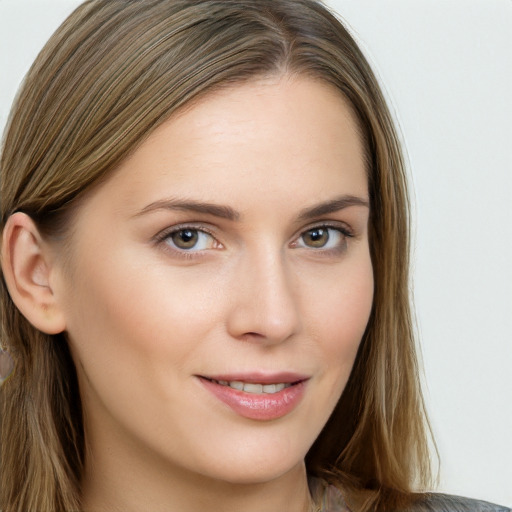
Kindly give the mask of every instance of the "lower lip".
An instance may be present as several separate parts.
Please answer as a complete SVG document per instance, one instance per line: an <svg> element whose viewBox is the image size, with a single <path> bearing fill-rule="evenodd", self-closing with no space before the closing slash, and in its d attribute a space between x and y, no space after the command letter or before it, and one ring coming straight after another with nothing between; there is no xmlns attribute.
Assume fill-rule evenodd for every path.
<svg viewBox="0 0 512 512"><path fill-rule="evenodd" d="M221 385L204 378L199 378L203 385L216 397L227 405L235 412L243 417L255 420L266 421L280 418L288 414L297 407L304 394L305 388L305 381L300 382L273 394L259 394L249 393L237 390L225 385Z"/></svg>

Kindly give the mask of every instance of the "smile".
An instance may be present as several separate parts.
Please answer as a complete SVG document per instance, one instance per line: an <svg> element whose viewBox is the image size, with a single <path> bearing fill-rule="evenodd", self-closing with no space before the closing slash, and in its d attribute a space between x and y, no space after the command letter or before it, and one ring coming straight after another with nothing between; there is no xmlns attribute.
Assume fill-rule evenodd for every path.
<svg viewBox="0 0 512 512"><path fill-rule="evenodd" d="M298 407L304 396L309 379L285 376L274 376L273 382L268 378L247 377L246 379L226 380L222 378L199 377L199 380L216 402L220 401L232 411L238 415L253 420L265 421L274 420L286 416Z"/></svg>
<svg viewBox="0 0 512 512"><path fill-rule="evenodd" d="M286 388L291 387L292 383L261 384L254 383L250 383L239 381L218 381L211 378L211 381L222 386L227 386L239 391L256 394L274 394L279 392Z"/></svg>

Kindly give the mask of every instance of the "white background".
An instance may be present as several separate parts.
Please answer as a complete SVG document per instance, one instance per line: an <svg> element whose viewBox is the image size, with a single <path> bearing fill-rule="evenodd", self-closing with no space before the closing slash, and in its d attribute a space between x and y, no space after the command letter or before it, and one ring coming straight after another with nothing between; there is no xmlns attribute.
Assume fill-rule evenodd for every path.
<svg viewBox="0 0 512 512"><path fill-rule="evenodd" d="M440 490L512 505L512 263L512 108L510 99L512 88L512 0L329 0L329 4L345 19L383 82L402 131L410 164L415 216L414 283L418 330L423 352L427 400L441 457ZM0 0L0 128L4 125L19 82L47 38L70 11L80 2L76 0Z"/></svg>

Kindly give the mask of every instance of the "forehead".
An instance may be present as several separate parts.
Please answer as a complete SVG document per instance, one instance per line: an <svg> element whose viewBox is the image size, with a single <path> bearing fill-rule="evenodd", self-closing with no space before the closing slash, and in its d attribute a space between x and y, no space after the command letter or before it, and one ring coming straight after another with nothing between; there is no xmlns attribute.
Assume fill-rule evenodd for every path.
<svg viewBox="0 0 512 512"><path fill-rule="evenodd" d="M355 116L341 93L329 85L314 79L282 77L249 82L213 92L178 113L153 132L147 140L123 163L106 186L109 192L125 198L123 208L137 209L166 195L229 203L241 211L258 198L270 207L293 198L295 202L321 201L336 193L367 196L367 183L363 145Z"/></svg>

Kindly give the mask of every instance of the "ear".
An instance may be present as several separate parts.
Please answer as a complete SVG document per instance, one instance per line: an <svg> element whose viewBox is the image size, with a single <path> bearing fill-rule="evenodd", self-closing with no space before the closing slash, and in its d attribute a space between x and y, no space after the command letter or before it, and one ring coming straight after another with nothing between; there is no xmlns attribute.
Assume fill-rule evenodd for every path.
<svg viewBox="0 0 512 512"><path fill-rule="evenodd" d="M52 286L52 276L54 260L49 245L45 243L32 219L25 214L17 212L9 218L3 231L1 257L2 270L10 294L14 302L20 311L31 324L39 330L48 334L56 334L65 331L65 324L64 315L59 306L55 292Z"/></svg>

